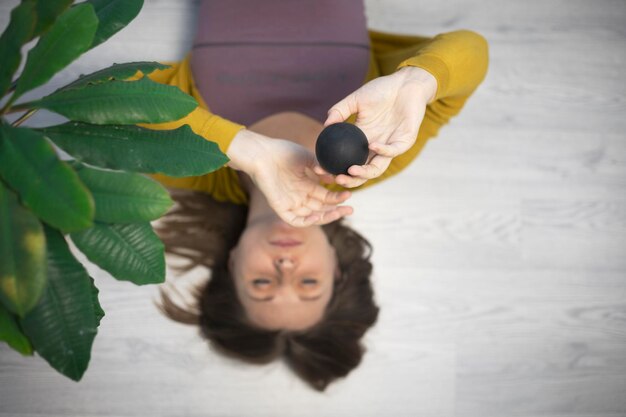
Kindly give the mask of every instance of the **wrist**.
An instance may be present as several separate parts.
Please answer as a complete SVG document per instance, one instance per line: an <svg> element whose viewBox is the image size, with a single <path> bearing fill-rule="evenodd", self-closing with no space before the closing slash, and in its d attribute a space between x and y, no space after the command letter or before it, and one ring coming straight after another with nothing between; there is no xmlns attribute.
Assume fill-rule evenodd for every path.
<svg viewBox="0 0 626 417"><path fill-rule="evenodd" d="M416 86L426 103L430 103L435 99L438 87L437 79L429 72L423 68L412 66L405 66L396 71L399 77L401 77L404 85L411 86Z"/></svg>
<svg viewBox="0 0 626 417"><path fill-rule="evenodd" d="M227 150L226 154L231 161L226 165L236 170L242 171L252 177L255 173L258 162L262 160L263 150L263 143L266 138L262 135L247 129L241 129L234 137Z"/></svg>

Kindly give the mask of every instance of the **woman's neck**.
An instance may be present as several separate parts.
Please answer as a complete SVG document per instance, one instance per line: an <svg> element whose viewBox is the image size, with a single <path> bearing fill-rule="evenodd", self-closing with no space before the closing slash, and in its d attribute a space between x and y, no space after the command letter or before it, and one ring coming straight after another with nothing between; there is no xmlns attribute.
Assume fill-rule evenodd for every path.
<svg viewBox="0 0 626 417"><path fill-rule="evenodd" d="M251 125L248 129L266 136L273 138L289 140L299 144L311 152L315 153L315 145L317 138L323 129L323 124L307 115L293 111L291 112L284 112L273 114L262 119Z"/></svg>
<svg viewBox="0 0 626 417"><path fill-rule="evenodd" d="M254 184L248 175L240 171L238 173L242 186L248 195L249 202L247 219L246 222L249 225L255 222L279 219L278 215L273 211L264 195Z"/></svg>

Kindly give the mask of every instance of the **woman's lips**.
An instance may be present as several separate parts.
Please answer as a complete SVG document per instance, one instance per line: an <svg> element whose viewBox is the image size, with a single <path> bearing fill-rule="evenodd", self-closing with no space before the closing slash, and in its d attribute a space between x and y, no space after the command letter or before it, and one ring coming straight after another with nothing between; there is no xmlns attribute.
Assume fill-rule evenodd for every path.
<svg viewBox="0 0 626 417"><path fill-rule="evenodd" d="M302 242L296 240L290 239L279 239L275 240L269 241L270 245L282 247L290 247L297 246L302 244Z"/></svg>

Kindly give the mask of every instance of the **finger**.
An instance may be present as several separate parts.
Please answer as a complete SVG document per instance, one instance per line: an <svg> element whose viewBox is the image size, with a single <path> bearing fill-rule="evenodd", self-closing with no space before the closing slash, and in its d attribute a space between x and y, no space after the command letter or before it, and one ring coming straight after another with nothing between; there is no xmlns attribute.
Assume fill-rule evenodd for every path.
<svg viewBox="0 0 626 417"><path fill-rule="evenodd" d="M410 144L406 142L402 141L398 141L388 144L376 143L372 143L369 145L369 149L379 155L391 158L395 157L405 152L410 148Z"/></svg>
<svg viewBox="0 0 626 417"><path fill-rule="evenodd" d="M302 223L303 218L298 216L297 216L289 211L284 211L286 212L276 212L282 220L289 224L293 226L298 227L300 223Z"/></svg>
<svg viewBox="0 0 626 417"><path fill-rule="evenodd" d="M344 202L350 198L352 194L349 190L341 191L334 192L330 191L325 188L320 186L321 190L315 190L312 196L326 204L336 205Z"/></svg>
<svg viewBox="0 0 626 417"><path fill-rule="evenodd" d="M328 116L323 125L325 127L332 124L342 122L347 118L341 113L341 111L335 108L331 108L328 112Z"/></svg>
<svg viewBox="0 0 626 417"><path fill-rule="evenodd" d="M302 215L308 215L314 212L322 212L332 210L336 208L338 203L339 204L343 202L335 203L327 203L313 197L309 196L306 201L303 205L310 209L310 213L305 213L305 211L300 208L297 209L298 213L296 214ZM296 212L296 209L293 210ZM299 213L304 213L300 214Z"/></svg>
<svg viewBox="0 0 626 417"><path fill-rule="evenodd" d="M321 176L319 177L321 181L322 182L326 184L331 184L335 183L335 177L329 174L327 175Z"/></svg>
<svg viewBox="0 0 626 417"><path fill-rule="evenodd" d="M319 213L327 212L335 210L339 207L346 207L344 206L340 206L333 204L327 204L320 206L320 208L316 211L319 215Z"/></svg>
<svg viewBox="0 0 626 417"><path fill-rule="evenodd" d="M324 176L330 176L334 177L335 176L324 169L319 165L315 165L313 168L313 172L317 175L321 177Z"/></svg>
<svg viewBox="0 0 626 417"><path fill-rule="evenodd" d="M353 208L350 206L340 206L335 209L321 213L319 218L316 223L317 225L327 224L338 220L343 217L351 215L353 212Z"/></svg>
<svg viewBox="0 0 626 417"><path fill-rule="evenodd" d="M340 174L335 178L335 182L343 187L350 188L352 188L362 184L366 180L364 179L363 178L362 182L358 183L358 185L356 180L361 180L361 178L356 178L349 175L341 174Z"/></svg>
<svg viewBox="0 0 626 417"><path fill-rule="evenodd" d="M326 171L318 165L317 165L312 168L314 169L313 170L314 174L318 176L319 180L324 183L327 184L331 184L335 183L334 179L334 175L331 174Z"/></svg>
<svg viewBox="0 0 626 417"><path fill-rule="evenodd" d="M320 215L316 213L315 213L308 216L302 220L302 227L312 226L310 225L318 224L320 220Z"/></svg>
<svg viewBox="0 0 626 417"><path fill-rule="evenodd" d="M339 204L343 202L349 198L351 194L344 194L347 193L342 191L338 192L333 192L320 185L318 185L309 192L309 197L313 198L318 200L324 204Z"/></svg>
<svg viewBox="0 0 626 417"><path fill-rule="evenodd" d="M368 164L360 166L356 165L351 166L348 170L349 174L354 177L358 177L364 179L370 179L375 178L381 175L387 168L391 162L391 158L385 156L377 155L372 158L372 159Z"/></svg>
<svg viewBox="0 0 626 417"><path fill-rule="evenodd" d="M308 216L314 213L320 213L336 209L338 204L342 203L350 197L349 192L343 192L338 195L331 193L327 198L327 200L321 200L312 196L308 196L301 206L292 208L290 211L297 216L304 217Z"/></svg>
<svg viewBox="0 0 626 417"><path fill-rule="evenodd" d="M291 212L298 216L304 217L308 216L313 213L314 210L318 210L318 208L322 206L322 204L318 202L317 203L313 203L313 199L311 203L307 202L307 204L302 205L302 206L291 209Z"/></svg>
<svg viewBox="0 0 626 417"><path fill-rule="evenodd" d="M353 188L357 187L361 185L367 181L367 179L358 177L355 177L347 175L341 175L336 178L336 182L340 185L346 188Z"/></svg>
<svg viewBox="0 0 626 417"><path fill-rule="evenodd" d="M349 118L352 114L357 113L358 109L356 98L356 94L352 93L331 107L328 112L328 116L326 122L325 120L324 126L344 121Z"/></svg>
<svg viewBox="0 0 626 417"><path fill-rule="evenodd" d="M305 217L296 215L289 211L280 216L285 222L286 222L292 226L297 227L306 227L315 224L319 222L321 216L319 214L315 213Z"/></svg>
<svg viewBox="0 0 626 417"><path fill-rule="evenodd" d="M292 225L301 227L305 225L304 220L314 214L317 209L312 208L300 203L296 208L294 203L291 203L284 201L283 204L277 206L277 205L270 204L275 213L277 213L280 218L286 222ZM322 204L318 203L316 207L322 207Z"/></svg>
<svg viewBox="0 0 626 417"><path fill-rule="evenodd" d="M330 174L321 167L321 166L316 164L316 165L313 166L313 172L318 175L323 176L321 175L326 175Z"/></svg>

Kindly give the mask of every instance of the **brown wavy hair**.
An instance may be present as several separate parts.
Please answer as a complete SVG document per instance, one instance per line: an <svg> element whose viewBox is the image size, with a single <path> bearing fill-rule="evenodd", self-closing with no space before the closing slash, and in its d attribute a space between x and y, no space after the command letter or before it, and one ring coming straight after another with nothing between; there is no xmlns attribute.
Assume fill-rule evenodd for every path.
<svg viewBox="0 0 626 417"><path fill-rule="evenodd" d="M264 329L250 323L236 293L234 281L228 269L228 254L236 244L245 227L247 207L228 203L219 203L207 194L187 190L169 189L177 205L154 227L165 245L166 253L180 256L188 261L186 265L175 268L182 273L202 265L211 271L209 282L192 289L194 303L182 305L174 300L171 290L160 288L161 300L158 306L169 318L182 323L199 325L202 334L220 353L252 363L267 363L280 357L284 358L290 367L316 390L322 391L335 379L346 375L359 365L365 350L360 340L366 331L376 322L379 310L375 303L370 278L372 271L370 243L360 234L338 221L322 227L329 241L336 250L340 273L334 282L334 291L322 319L315 325L305 330L293 331Z"/></svg>

